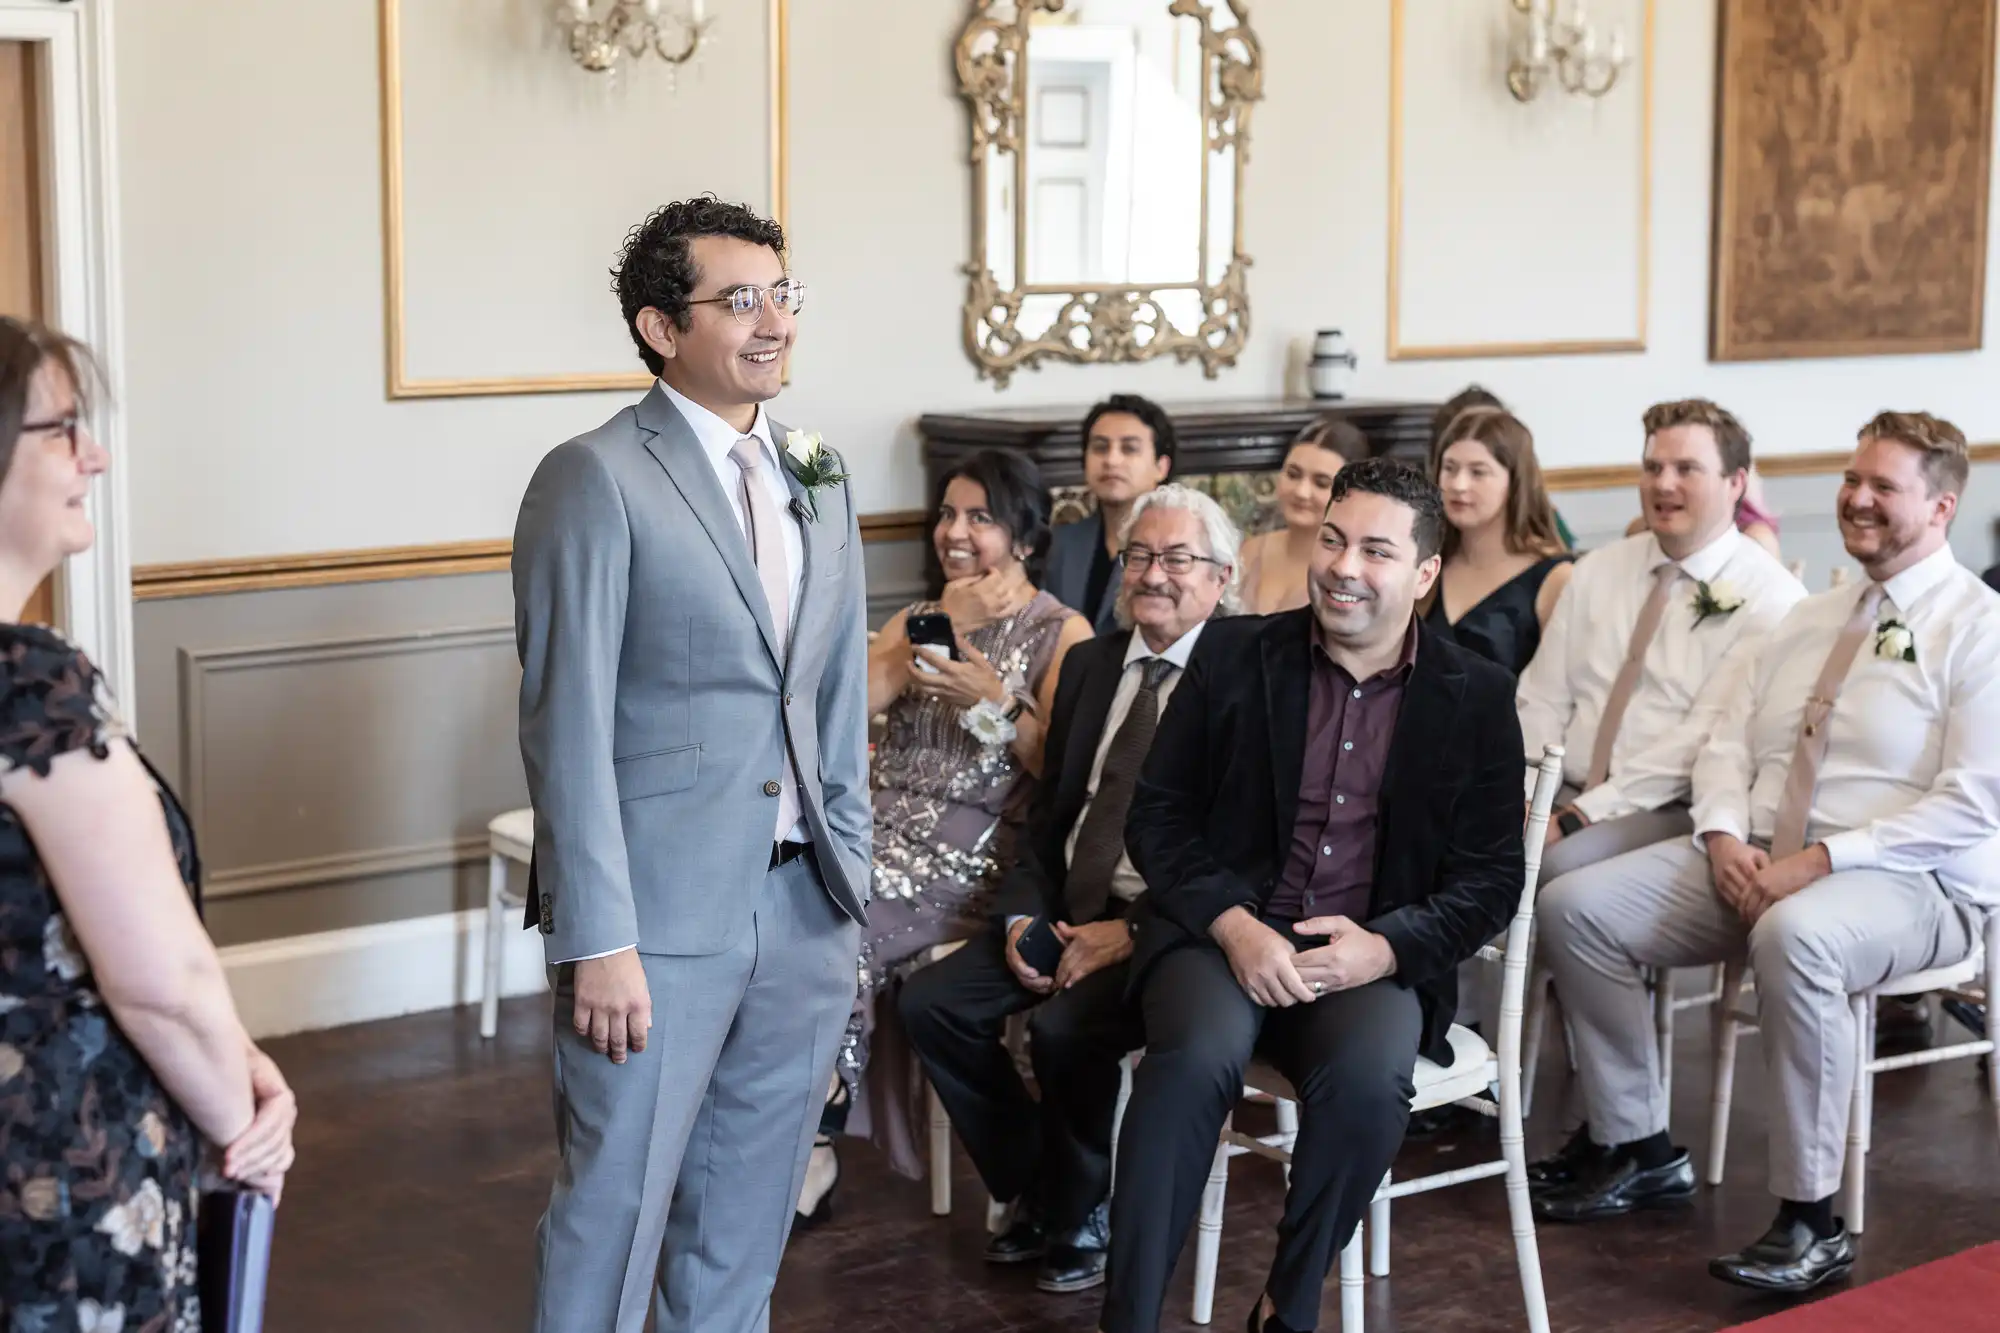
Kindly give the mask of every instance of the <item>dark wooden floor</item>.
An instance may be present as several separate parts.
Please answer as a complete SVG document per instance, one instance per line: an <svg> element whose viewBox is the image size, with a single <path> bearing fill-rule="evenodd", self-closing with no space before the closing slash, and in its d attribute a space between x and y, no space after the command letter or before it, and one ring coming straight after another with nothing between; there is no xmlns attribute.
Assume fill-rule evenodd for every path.
<svg viewBox="0 0 2000 1333"><path fill-rule="evenodd" d="M299 1160L281 1214L269 1322L272 1333L500 1333L527 1327L533 1228L547 1194L553 1158L548 1103L547 1000L504 1005L499 1038L480 1042L473 1010L438 1013L271 1042L300 1096ZM1099 1293L1054 1298L1034 1291L1031 1271L988 1269L982 1262L984 1196L961 1154L954 1216L931 1217L926 1186L892 1177L868 1149L848 1148L836 1223L794 1240L777 1287L772 1324L781 1333L1003 1333L1086 1333L1094 1328ZM1552 1321L1556 1330L1709 1333L1779 1307L1708 1279L1704 1259L1759 1235L1774 1206L1763 1190L1762 1074L1752 1037L1740 1076L1730 1182L1679 1213L1638 1215L1587 1228L1539 1228ZM2000 1236L2000 1142L1971 1061L1891 1074L1880 1081L1869 1213L1856 1280L1871 1280ZM1398 1203L1391 1279L1370 1282L1370 1333L1466 1333L1524 1327L1502 1188L1492 1180ZM1240 1158L1232 1174L1214 1329L1239 1329L1263 1277L1282 1188L1275 1166ZM1690 1012L1678 1058L1674 1137L1702 1154L1707 1136L1706 1025ZM1547 1074L1529 1144L1538 1151L1559 1137L1564 1074ZM1403 1166L1477 1160L1497 1139L1407 1149ZM1191 1329L1186 1260L1169 1300L1169 1329ZM1338 1329L1337 1291L1330 1285L1321 1328Z"/></svg>

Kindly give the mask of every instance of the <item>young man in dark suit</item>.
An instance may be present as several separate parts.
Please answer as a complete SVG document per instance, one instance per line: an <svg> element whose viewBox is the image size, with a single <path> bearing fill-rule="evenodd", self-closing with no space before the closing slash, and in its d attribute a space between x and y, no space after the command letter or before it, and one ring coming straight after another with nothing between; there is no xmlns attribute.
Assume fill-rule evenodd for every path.
<svg viewBox="0 0 2000 1333"><path fill-rule="evenodd" d="M1403 1141L1417 1056L1448 1062L1456 967L1501 930L1523 891L1521 740L1510 673L1425 631L1413 608L1438 575L1443 505L1435 486L1408 465L1381 457L1348 464L1336 479L1311 571L1309 608L1264 618L1221 621L1207 629L1154 740L1127 821L1127 847L1149 890L1139 915L1133 962L1147 1043L1121 1134L1103 1333L1151 1333L1251 1053L1268 1057L1300 1093L1302 1113L1275 1259L1249 1329L1293 1333L1317 1327L1322 1284Z"/></svg>
<svg viewBox="0 0 2000 1333"><path fill-rule="evenodd" d="M1122 583L1119 538L1138 498L1167 480L1173 469L1177 445L1173 421L1160 406L1139 395L1115 394L1093 406L1082 426L1085 485L1097 505L1092 515L1054 528L1042 583L1050 594L1090 620L1097 633L1112 633L1119 628L1115 609Z"/></svg>
<svg viewBox="0 0 2000 1333"><path fill-rule="evenodd" d="M1014 1205L1009 1224L986 1249L989 1262L1009 1264L1043 1261L1037 1285L1050 1292L1083 1291L1104 1281L1112 1127L1123 1056L1143 1043L1128 996L1129 922L1147 887L1125 854L1123 833L1132 790L1158 722L1211 616L1233 612L1239 537L1215 500L1197 491L1166 485L1139 498L1120 541L1125 565L1116 609L1125 629L1078 644L1065 659L1045 744L1043 770L1016 863L997 896L995 929L912 976L899 993L902 1024L992 1197ZM1032 1099L1001 1039L1006 1018L1026 1010L1040 1099ZM1061 960L1046 977L1022 957L1019 945L1027 931L1046 921L1063 943Z"/></svg>

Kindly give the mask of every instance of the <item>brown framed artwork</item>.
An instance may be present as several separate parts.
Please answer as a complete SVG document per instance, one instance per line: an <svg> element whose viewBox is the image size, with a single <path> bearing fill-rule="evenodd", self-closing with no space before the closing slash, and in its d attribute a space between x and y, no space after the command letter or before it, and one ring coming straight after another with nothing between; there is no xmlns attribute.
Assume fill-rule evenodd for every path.
<svg viewBox="0 0 2000 1333"><path fill-rule="evenodd" d="M1711 359L1729 361L1951 352L1982 346L1993 113L1996 0L1721 0L1711 327Z"/></svg>

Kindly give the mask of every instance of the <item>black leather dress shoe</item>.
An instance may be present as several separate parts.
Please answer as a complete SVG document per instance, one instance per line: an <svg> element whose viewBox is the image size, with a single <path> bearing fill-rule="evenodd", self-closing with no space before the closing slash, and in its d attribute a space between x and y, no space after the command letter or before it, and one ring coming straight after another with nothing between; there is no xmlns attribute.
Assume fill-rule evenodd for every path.
<svg viewBox="0 0 2000 1333"><path fill-rule="evenodd" d="M1571 1186L1601 1167L1612 1154L1612 1149L1597 1144L1590 1138L1588 1124L1578 1126L1566 1143L1553 1155L1528 1164L1526 1175L1531 1193L1545 1193Z"/></svg>
<svg viewBox="0 0 2000 1333"><path fill-rule="evenodd" d="M1688 1152L1681 1149L1666 1165L1642 1170L1628 1154L1618 1154L1568 1187L1533 1196L1532 1203L1536 1217L1548 1221L1577 1222L1622 1215L1639 1208L1672 1206L1690 1200L1697 1186Z"/></svg>
<svg viewBox="0 0 2000 1333"><path fill-rule="evenodd" d="M1821 1238L1803 1221L1779 1221L1760 1239L1739 1252L1712 1259L1708 1264L1711 1275L1725 1282L1765 1292L1799 1294L1849 1275L1856 1257L1852 1235L1842 1223L1832 1236Z"/></svg>
<svg viewBox="0 0 2000 1333"><path fill-rule="evenodd" d="M1038 1216L1023 1211L1017 1215L1008 1227L989 1241L985 1251L985 1260L992 1264L1011 1265L1041 1260L1048 1251L1047 1236Z"/></svg>
<svg viewBox="0 0 2000 1333"><path fill-rule="evenodd" d="M1109 1230L1108 1203L1099 1204L1081 1226L1050 1238L1044 1263L1035 1283L1040 1291L1059 1294L1085 1291L1104 1283L1108 1257Z"/></svg>

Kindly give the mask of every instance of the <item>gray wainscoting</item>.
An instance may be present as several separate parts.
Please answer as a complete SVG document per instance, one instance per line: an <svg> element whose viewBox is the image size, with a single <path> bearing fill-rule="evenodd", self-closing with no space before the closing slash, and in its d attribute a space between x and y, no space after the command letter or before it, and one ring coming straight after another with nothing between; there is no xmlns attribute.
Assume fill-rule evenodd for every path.
<svg viewBox="0 0 2000 1333"><path fill-rule="evenodd" d="M136 607L140 737L156 763L173 779L198 823L207 874L210 927L221 944L243 943L477 907L485 902L484 828L491 815L526 803L515 721L517 683L508 577L495 573L155 600ZM1808 587L1822 589L1835 565L1848 566L1833 519L1836 476L1768 479L1767 498L1781 518L1786 559L1804 560ZM870 624L876 626L923 592L923 544L913 541L871 543L866 549ZM1953 539L1961 559L1978 570L1993 562L1995 520L2000 514L2000 464L1978 467ZM1631 490L1559 493L1558 506L1585 548L1618 538L1638 510Z"/></svg>

